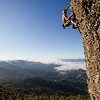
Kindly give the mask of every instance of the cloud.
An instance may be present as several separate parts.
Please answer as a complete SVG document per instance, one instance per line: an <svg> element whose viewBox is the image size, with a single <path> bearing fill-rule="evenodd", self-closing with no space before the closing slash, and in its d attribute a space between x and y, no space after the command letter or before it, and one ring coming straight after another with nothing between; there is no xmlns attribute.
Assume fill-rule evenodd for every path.
<svg viewBox="0 0 100 100"><path fill-rule="evenodd" d="M60 64L62 66L56 67L54 68L58 71L64 71L74 69L82 69L86 70L86 67L85 62L79 61L81 62L77 61L79 62L66 61L60 60L58 60L54 63L56 64Z"/></svg>

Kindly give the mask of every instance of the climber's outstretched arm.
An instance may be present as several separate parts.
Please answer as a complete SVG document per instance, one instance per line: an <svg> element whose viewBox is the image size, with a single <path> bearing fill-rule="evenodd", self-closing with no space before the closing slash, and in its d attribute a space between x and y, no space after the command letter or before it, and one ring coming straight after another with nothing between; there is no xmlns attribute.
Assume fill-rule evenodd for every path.
<svg viewBox="0 0 100 100"><path fill-rule="evenodd" d="M65 9L67 12L70 6L69 4Z"/></svg>
<svg viewBox="0 0 100 100"><path fill-rule="evenodd" d="M73 12L69 17L69 20L72 16L73 18Z"/></svg>

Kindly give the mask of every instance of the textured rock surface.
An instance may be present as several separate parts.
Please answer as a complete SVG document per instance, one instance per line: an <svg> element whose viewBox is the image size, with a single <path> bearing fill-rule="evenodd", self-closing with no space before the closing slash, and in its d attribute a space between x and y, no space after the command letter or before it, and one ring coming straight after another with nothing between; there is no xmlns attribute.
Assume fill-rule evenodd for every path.
<svg viewBox="0 0 100 100"><path fill-rule="evenodd" d="M100 0L71 0L71 5L73 6L75 14L76 14L76 18L78 19L79 23L79 30L82 36L84 45L84 51L86 64L87 68L88 82L88 89L92 100L100 100Z"/></svg>

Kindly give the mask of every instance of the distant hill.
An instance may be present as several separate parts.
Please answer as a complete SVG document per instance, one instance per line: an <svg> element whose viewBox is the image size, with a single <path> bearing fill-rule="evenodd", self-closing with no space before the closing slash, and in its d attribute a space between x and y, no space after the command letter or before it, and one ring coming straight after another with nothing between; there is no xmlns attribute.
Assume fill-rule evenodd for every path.
<svg viewBox="0 0 100 100"><path fill-rule="evenodd" d="M28 61L19 60L16 60L12 61L0 61L0 83L9 87L13 88L14 90L23 91L26 93L31 93L33 95L34 92L37 95L45 94L48 95L58 94L63 95L76 95L80 94L84 95L87 94L87 85L86 81L87 77L86 75L86 71L82 69L64 70L59 71L55 68L61 67L61 65L59 64L46 64L38 62Z"/></svg>
<svg viewBox="0 0 100 100"><path fill-rule="evenodd" d="M58 94L66 95L65 94L75 95L79 95L77 94L86 95L87 93L87 85L86 81L87 77L85 71L80 69L81 70L74 70L69 72L66 77L59 80L49 80L47 76L47 78L41 77L36 77L30 78L23 80L17 81L19 82L8 83L9 85L10 86L16 89L17 89L33 92L37 94L35 95L51 94L49 95L53 94L52 95L57 93Z"/></svg>
<svg viewBox="0 0 100 100"><path fill-rule="evenodd" d="M44 64L39 62L27 61L19 60L15 60L13 61L0 61L0 82L5 82L13 80L14 82L14 80L18 80L25 79L29 77L41 76L45 76L50 74L54 74L57 73L55 69L53 68L61 65L53 64Z"/></svg>
<svg viewBox="0 0 100 100"><path fill-rule="evenodd" d="M42 77L47 78L47 77L51 80L57 80L61 78L65 78L65 76L66 75L67 76L66 74L69 73L69 70L76 69L78 69L84 66L82 61L84 60L80 59L82 60L78 59L74 60L76 59L63 59L61 59L65 61L63 61L59 60L60 63L49 63L49 64L38 62L31 61L17 60L1 61L0 62L0 83L5 82L12 81L21 80L32 77ZM66 62L67 60L68 62L68 63ZM77 62L74 61L79 61ZM69 62L70 60L70 64ZM65 74L65 75L62 75L64 74Z"/></svg>

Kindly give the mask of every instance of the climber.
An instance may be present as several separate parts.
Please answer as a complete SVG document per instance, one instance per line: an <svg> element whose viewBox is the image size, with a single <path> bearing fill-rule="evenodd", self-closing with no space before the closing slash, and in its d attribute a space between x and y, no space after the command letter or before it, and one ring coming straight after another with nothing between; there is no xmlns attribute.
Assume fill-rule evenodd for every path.
<svg viewBox="0 0 100 100"><path fill-rule="evenodd" d="M79 26L77 26L78 24L75 18L75 14L73 9L69 4L68 7L62 11L62 19L63 25L62 26L64 30L65 28L66 27L70 27L68 26L73 25L73 29L75 29ZM71 12L72 13L68 18L67 13L67 12L69 8L70 6Z"/></svg>

